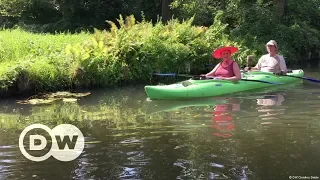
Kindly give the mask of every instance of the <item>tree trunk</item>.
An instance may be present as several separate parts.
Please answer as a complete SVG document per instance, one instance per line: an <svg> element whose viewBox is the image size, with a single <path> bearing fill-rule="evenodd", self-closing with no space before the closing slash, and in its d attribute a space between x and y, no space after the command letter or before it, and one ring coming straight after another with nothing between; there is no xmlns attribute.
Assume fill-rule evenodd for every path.
<svg viewBox="0 0 320 180"><path fill-rule="evenodd" d="M278 11L279 17L279 18L283 17L285 12L286 2L286 0L273 0L274 8L275 6L277 13Z"/></svg>
<svg viewBox="0 0 320 180"><path fill-rule="evenodd" d="M162 18L162 22L166 23L170 18L171 18L172 14L170 7L170 5L172 1L173 0L162 0L162 14L161 12L162 16L161 14Z"/></svg>

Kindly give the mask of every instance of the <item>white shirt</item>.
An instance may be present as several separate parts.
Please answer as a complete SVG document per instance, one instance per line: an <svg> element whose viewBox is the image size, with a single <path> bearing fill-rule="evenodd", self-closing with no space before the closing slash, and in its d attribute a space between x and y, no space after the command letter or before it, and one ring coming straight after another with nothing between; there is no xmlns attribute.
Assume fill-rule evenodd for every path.
<svg viewBox="0 0 320 180"><path fill-rule="evenodd" d="M269 72L280 73L281 71L285 71L286 73L287 69L286 64L284 59L283 56L277 55L273 56L273 57L268 54L264 55L259 59L257 65L254 67L261 71L265 72Z"/></svg>

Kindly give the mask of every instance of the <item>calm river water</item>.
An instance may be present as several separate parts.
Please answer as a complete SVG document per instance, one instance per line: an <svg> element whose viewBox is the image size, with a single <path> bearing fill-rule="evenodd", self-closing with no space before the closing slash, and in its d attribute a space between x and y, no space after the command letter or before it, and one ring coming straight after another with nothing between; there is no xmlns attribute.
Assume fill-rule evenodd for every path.
<svg viewBox="0 0 320 180"><path fill-rule="evenodd" d="M142 86L92 92L90 96L80 99L76 103L64 102L58 102L48 105L27 105L17 104L14 99L3 99L0 103L0 179L41 179L52 180L75 179L165 179L237 179L242 180L251 179L255 180L266 179L320 178L320 84L304 81L299 83L274 89L267 89L251 92L247 92L220 97L209 98L184 101L148 101ZM19 135L25 127L35 123L41 123L51 128L63 123L73 124L79 128L85 136L86 144L83 153L76 159L70 162L60 162L52 157L42 162L33 162L25 158L19 150ZM320 78L320 72L309 72L304 76L316 78Z"/></svg>

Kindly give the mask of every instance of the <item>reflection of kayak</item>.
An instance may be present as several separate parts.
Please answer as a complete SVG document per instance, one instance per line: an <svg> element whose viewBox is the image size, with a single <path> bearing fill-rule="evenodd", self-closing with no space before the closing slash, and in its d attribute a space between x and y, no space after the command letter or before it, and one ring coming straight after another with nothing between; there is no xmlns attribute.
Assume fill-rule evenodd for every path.
<svg viewBox="0 0 320 180"><path fill-rule="evenodd" d="M301 81L301 79L293 77L285 76L281 76L275 75L271 73L261 72L250 72L242 74L242 80L235 83L230 81L224 80L189 80L178 83L167 85L149 86L145 86L145 91L149 98L153 100L158 99L182 99L187 98L210 97L239 92L257 89L262 88L275 86L279 86L279 84L285 84L297 81ZM287 73L290 75L299 77L303 77L304 73L303 70L293 70L292 73Z"/></svg>
<svg viewBox="0 0 320 180"><path fill-rule="evenodd" d="M219 100L211 98L199 98L201 99L182 100L175 100L165 101L167 100L159 101L153 101L147 102L148 104L147 114L149 114L162 111L168 111L182 108L186 107L197 106L213 106L217 104L223 104L227 103L227 100L221 99L223 100Z"/></svg>

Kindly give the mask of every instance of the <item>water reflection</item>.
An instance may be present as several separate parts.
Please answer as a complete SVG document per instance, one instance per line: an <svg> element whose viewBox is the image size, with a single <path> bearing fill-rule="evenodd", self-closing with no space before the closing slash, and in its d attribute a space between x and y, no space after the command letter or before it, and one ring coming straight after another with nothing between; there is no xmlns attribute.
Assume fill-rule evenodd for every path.
<svg viewBox="0 0 320 180"><path fill-rule="evenodd" d="M223 104L216 104L214 108L213 107L214 110L212 114L212 128L213 128L219 131L218 132L214 132L213 135L221 137L228 138L232 136L232 134L235 130L234 120L232 115L232 111L239 111L240 109L240 100L238 99L234 99L230 98L225 100L227 101L227 102Z"/></svg>
<svg viewBox="0 0 320 180"><path fill-rule="evenodd" d="M261 117L262 120L274 120L279 119L279 116L284 113L286 109L284 108L276 108L271 106L281 106L285 99L283 95L281 94L267 94L269 95L264 95L264 97L262 98L258 98L257 101L257 111L263 113L258 116ZM273 122L267 121L266 121L261 124L270 124Z"/></svg>
<svg viewBox="0 0 320 180"><path fill-rule="evenodd" d="M263 98L259 98L257 99L257 103L258 105L267 106L275 106L273 105L278 106L282 104L282 103L285 99L283 95L281 94L273 94L275 95L269 94L271 95L264 95L264 97Z"/></svg>
<svg viewBox="0 0 320 180"><path fill-rule="evenodd" d="M76 103L57 103L39 106L17 106L10 102L0 101L0 119L0 179L245 179L282 179L294 174L306 175L306 173L316 175L320 163L314 159L319 159L320 136L319 109L320 99L316 93L319 88L311 89L280 90L269 92L245 93L222 97L206 98L176 101L145 101L145 92L134 89L127 92L107 92L81 100ZM53 127L61 123L70 123L79 127L85 136L87 143L84 151L78 159L69 163L61 163L52 158L42 163L34 163L27 160L22 156L17 146L19 134L23 128L32 123L40 123Z"/></svg>
<svg viewBox="0 0 320 180"><path fill-rule="evenodd" d="M181 109L189 107L203 107L212 106L218 104L223 104L227 103L227 100L222 98L200 98L196 99L178 100L168 100L152 101L147 103L147 109L146 113L149 114L160 112L168 111L172 111Z"/></svg>

